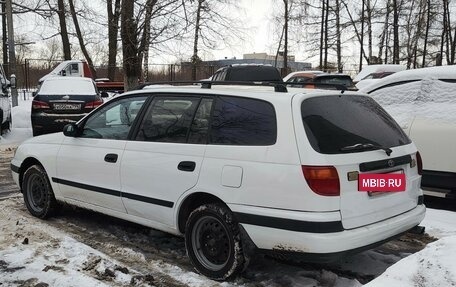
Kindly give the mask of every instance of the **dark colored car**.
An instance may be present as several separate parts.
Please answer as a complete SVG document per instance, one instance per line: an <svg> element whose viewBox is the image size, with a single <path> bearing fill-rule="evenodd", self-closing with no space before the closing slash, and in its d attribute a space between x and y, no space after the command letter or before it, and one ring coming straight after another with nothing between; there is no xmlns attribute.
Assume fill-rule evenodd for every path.
<svg viewBox="0 0 456 287"><path fill-rule="evenodd" d="M309 83L312 85L305 85L306 88L327 88L332 85L337 86L343 86L347 89L352 90L357 90L354 84L352 79L349 75L341 74L316 73L315 73L296 73L285 82L289 83L293 83L302 84Z"/></svg>
<svg viewBox="0 0 456 287"><path fill-rule="evenodd" d="M282 82L282 78L278 69L274 67L269 65L253 64L237 64L223 67L217 70L210 80L215 81L259 81L278 82Z"/></svg>
<svg viewBox="0 0 456 287"><path fill-rule="evenodd" d="M31 117L33 136L49 133L58 132L62 131L64 126L69 123L74 123L99 106L103 103L102 97L98 92L92 79L81 77L51 77L44 81L35 95L32 102Z"/></svg>

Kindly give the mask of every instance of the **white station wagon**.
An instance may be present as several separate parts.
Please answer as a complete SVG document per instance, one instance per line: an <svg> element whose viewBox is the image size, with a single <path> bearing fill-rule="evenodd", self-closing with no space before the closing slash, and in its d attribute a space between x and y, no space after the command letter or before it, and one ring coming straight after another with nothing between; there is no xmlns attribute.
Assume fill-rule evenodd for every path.
<svg viewBox="0 0 456 287"><path fill-rule="evenodd" d="M201 86L145 88L123 94L104 104L77 123L66 125L64 132L32 138L20 145L11 164L14 179L21 188L28 211L38 218L47 218L58 208L58 201L76 205L184 237L189 258L199 272L215 280L223 280L240 272L247 266L250 253L256 249L288 255L299 254L305 260L326 261L382 243L418 225L425 215L420 179L420 163L416 147L391 117L369 96L353 92L294 89L287 92L283 86L270 87L218 86L207 84ZM358 176L372 173L405 173L406 189L401 192L362 192L358 190Z"/></svg>

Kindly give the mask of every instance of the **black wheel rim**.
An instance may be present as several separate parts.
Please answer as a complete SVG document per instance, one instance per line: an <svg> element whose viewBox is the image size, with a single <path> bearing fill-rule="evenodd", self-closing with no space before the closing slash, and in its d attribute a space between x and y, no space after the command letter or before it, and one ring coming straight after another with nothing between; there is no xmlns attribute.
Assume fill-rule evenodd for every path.
<svg viewBox="0 0 456 287"><path fill-rule="evenodd" d="M219 271L226 265L231 255L232 246L227 229L223 223L215 217L209 216L205 216L198 219L192 231L192 245L195 255L199 262L207 269L214 271Z"/></svg>
<svg viewBox="0 0 456 287"><path fill-rule="evenodd" d="M48 196L47 188L47 184L44 178L37 174L32 174L29 178L27 182L27 199L30 207L36 212L42 212L47 204Z"/></svg>

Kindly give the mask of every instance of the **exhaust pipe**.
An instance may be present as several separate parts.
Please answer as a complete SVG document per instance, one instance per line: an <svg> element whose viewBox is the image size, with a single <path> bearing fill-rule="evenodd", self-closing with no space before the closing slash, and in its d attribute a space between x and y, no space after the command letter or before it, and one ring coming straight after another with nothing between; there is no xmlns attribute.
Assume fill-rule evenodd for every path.
<svg viewBox="0 0 456 287"><path fill-rule="evenodd" d="M421 235L424 234L425 230L425 227L424 226L420 226L418 225L409 230L410 233Z"/></svg>

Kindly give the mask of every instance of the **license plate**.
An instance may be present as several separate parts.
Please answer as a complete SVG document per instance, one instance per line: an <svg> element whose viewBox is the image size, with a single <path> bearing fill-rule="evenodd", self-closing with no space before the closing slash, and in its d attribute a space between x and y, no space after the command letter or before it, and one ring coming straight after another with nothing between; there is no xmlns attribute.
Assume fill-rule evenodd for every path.
<svg viewBox="0 0 456 287"><path fill-rule="evenodd" d="M380 194L391 192L402 192L406 190L406 179L403 170L393 172L378 174L360 174L358 180L358 190L362 192L367 192L369 196L374 196Z"/></svg>
<svg viewBox="0 0 456 287"><path fill-rule="evenodd" d="M59 103L55 103L54 105L54 109L57 110L78 110L82 107L81 106L80 104L73 104Z"/></svg>

